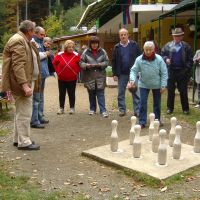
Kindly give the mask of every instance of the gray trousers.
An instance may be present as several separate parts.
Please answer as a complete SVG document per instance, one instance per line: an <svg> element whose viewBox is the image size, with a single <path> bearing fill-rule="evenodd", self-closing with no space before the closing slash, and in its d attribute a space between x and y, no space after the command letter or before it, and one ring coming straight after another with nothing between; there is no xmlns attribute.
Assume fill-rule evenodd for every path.
<svg viewBox="0 0 200 200"><path fill-rule="evenodd" d="M13 141L18 143L18 147L24 147L29 145L32 143L30 137L30 123L32 112L32 96L30 97L28 97L14 96L15 102L15 107L16 107L14 119L14 134Z"/></svg>

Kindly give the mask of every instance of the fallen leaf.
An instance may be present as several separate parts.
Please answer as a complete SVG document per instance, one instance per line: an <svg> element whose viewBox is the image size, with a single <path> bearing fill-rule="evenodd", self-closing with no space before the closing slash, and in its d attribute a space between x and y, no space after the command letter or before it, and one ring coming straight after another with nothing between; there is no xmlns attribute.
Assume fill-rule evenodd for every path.
<svg viewBox="0 0 200 200"><path fill-rule="evenodd" d="M64 182L64 185L70 185L72 183L68 182Z"/></svg>
<svg viewBox="0 0 200 200"><path fill-rule="evenodd" d="M14 159L19 160L21 159L21 157L17 157Z"/></svg>
<svg viewBox="0 0 200 200"><path fill-rule="evenodd" d="M196 177L192 176L190 178L189 176L186 180L186 182L188 182L196 179Z"/></svg>
<svg viewBox="0 0 200 200"><path fill-rule="evenodd" d="M196 192L200 192L200 189L198 189L194 188L193 191Z"/></svg>
<svg viewBox="0 0 200 200"><path fill-rule="evenodd" d="M100 188L101 193L102 192L106 192L110 191L110 188L106 187L102 188Z"/></svg>
<svg viewBox="0 0 200 200"><path fill-rule="evenodd" d="M161 188L160 189L161 192L164 192L168 189L166 185L165 187Z"/></svg>
<svg viewBox="0 0 200 200"><path fill-rule="evenodd" d="M147 197L149 195L145 194L139 194L140 197Z"/></svg>
<svg viewBox="0 0 200 200"><path fill-rule="evenodd" d="M90 185L95 186L99 183L97 182L94 182L90 183Z"/></svg>

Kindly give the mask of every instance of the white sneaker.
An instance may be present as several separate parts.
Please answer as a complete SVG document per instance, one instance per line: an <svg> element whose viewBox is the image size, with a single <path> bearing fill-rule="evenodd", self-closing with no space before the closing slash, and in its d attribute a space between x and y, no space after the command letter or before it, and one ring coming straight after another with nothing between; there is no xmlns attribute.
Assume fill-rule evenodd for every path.
<svg viewBox="0 0 200 200"><path fill-rule="evenodd" d="M107 118L109 116L107 111L106 111L102 113L103 118Z"/></svg>
<svg viewBox="0 0 200 200"><path fill-rule="evenodd" d="M64 109L62 108L60 108L57 113L58 115L63 114L64 114Z"/></svg>
<svg viewBox="0 0 200 200"><path fill-rule="evenodd" d="M199 104L198 104L193 107L195 108L200 108Z"/></svg>
<svg viewBox="0 0 200 200"><path fill-rule="evenodd" d="M96 113L92 110L90 110L89 113L89 115L94 115Z"/></svg>
<svg viewBox="0 0 200 200"><path fill-rule="evenodd" d="M70 108L69 114L74 114L75 113L75 109L74 108Z"/></svg>

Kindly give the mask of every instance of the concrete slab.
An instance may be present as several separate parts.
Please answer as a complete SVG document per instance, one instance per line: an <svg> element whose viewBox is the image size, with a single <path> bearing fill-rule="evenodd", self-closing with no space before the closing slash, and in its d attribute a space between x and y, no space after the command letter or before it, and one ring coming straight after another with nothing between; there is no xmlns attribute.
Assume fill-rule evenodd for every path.
<svg viewBox="0 0 200 200"><path fill-rule="evenodd" d="M167 162L166 166L159 166L157 162L157 153L153 153L151 150L151 143L148 139L148 136L141 136L142 145L142 149L141 158L133 158L132 149L132 145L129 144L129 140L120 141L118 146L119 150L118 152L111 152L110 145L101 146L87 150L82 153L84 155L95 159L102 162L123 168L144 173L157 179L163 180L178 173L186 170L195 166L200 165L200 154L194 153L193 150L193 146L188 145L186 144L182 144L181 160L174 160L172 157L172 147L167 146ZM169 140L166 140L167 145Z"/></svg>

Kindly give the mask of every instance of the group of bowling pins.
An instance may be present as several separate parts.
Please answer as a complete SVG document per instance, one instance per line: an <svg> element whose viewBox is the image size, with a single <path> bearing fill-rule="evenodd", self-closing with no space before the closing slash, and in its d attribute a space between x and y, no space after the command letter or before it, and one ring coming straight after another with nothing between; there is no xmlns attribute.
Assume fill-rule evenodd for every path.
<svg viewBox="0 0 200 200"><path fill-rule="evenodd" d="M159 121L155 119L155 114L150 112L149 117L150 122L149 129L149 141L152 141L152 152L157 153L158 153L157 161L159 165L166 165L167 159L167 144L165 143L166 133L167 135L166 130L162 129L159 132ZM180 137L182 132L182 127L179 125L177 125L177 119L173 116L170 121L171 121L171 128L169 134L169 146L173 148L172 153L173 160L174 159L180 159L181 157L181 141ZM140 125L136 125L137 118L134 116L132 116L131 119L130 140L130 144L133 145L133 157L136 158L140 158L141 156L141 142L140 137L141 127ZM111 139L111 143L110 147L112 152L117 152L118 150L118 137L117 130L118 122L114 119L111 124L112 128ZM200 153L200 122L199 120L196 124L196 134L194 140L194 145L193 149L195 153Z"/></svg>

